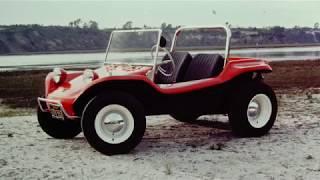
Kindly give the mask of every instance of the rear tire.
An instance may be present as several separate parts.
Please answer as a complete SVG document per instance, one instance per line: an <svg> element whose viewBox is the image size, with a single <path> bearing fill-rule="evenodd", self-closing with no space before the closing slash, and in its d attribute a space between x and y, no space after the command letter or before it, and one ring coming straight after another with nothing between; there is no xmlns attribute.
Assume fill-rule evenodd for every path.
<svg viewBox="0 0 320 180"><path fill-rule="evenodd" d="M126 93L116 92L108 92L107 95L100 95L95 98L86 106L82 117L81 126L85 137L90 145L98 151L107 155L120 154L127 153L138 145L142 139L146 128L146 121L143 106L136 98Z"/></svg>
<svg viewBox="0 0 320 180"><path fill-rule="evenodd" d="M50 136L54 138L61 139L71 139L78 135L81 132L80 121L74 120L70 120L66 119L64 120L60 120L52 118L51 114L47 112L42 112L39 107L37 110L37 115L39 124L43 131Z"/></svg>
<svg viewBox="0 0 320 180"><path fill-rule="evenodd" d="M273 125L275 121L277 114L277 100L274 92L271 87L267 85L260 81L255 81L243 85L241 89L238 89L233 92L232 98L229 102L229 110L228 114L233 133L238 136L243 137L256 137L261 136L269 132Z"/></svg>

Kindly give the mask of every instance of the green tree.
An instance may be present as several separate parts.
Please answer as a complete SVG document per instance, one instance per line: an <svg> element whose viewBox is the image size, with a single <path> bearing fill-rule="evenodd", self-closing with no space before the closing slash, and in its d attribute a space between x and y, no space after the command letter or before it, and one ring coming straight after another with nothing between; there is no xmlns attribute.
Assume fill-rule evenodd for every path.
<svg viewBox="0 0 320 180"><path fill-rule="evenodd" d="M69 22L69 26L72 27L80 27L80 25L82 21L79 17L78 19L77 19L73 21Z"/></svg>
<svg viewBox="0 0 320 180"><path fill-rule="evenodd" d="M78 19L77 19L74 21L73 22L75 27L80 27L80 25L82 21L79 17Z"/></svg>
<svg viewBox="0 0 320 180"><path fill-rule="evenodd" d="M74 27L74 22L72 21L73 22L69 22L69 26L72 27Z"/></svg>
<svg viewBox="0 0 320 180"><path fill-rule="evenodd" d="M99 28L98 27L98 23L96 21L90 20L89 23L89 25L88 25L90 29L93 29L98 30Z"/></svg>
<svg viewBox="0 0 320 180"><path fill-rule="evenodd" d="M89 27L88 24L89 23L84 22L83 24L83 28L87 29Z"/></svg>
<svg viewBox="0 0 320 180"><path fill-rule="evenodd" d="M132 26L133 22L132 21L128 21L121 27L124 29L132 29Z"/></svg>
<svg viewBox="0 0 320 180"><path fill-rule="evenodd" d="M319 23L317 21L314 25L314 29L319 29Z"/></svg>
<svg viewBox="0 0 320 180"><path fill-rule="evenodd" d="M161 29L166 29L167 27L167 25L164 21L161 25Z"/></svg>

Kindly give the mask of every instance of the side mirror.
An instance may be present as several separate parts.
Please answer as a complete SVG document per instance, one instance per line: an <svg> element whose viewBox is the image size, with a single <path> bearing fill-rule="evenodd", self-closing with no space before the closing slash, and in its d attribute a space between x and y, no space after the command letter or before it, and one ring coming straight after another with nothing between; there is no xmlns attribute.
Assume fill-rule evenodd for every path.
<svg viewBox="0 0 320 180"><path fill-rule="evenodd" d="M161 35L160 41L160 45L159 43L160 47L164 48L166 45L167 40L162 36Z"/></svg>

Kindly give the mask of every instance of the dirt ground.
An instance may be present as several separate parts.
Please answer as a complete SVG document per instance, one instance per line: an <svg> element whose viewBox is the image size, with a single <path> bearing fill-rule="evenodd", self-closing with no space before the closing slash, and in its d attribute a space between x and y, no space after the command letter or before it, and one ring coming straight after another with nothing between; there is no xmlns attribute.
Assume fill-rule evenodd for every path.
<svg viewBox="0 0 320 180"><path fill-rule="evenodd" d="M138 179L225 179L316 179L320 178L320 89L309 89L305 91L292 90L285 93L278 92L279 110L277 121L269 134L259 138L237 138L231 135L226 116L207 116L193 124L181 123L168 116L158 116L148 117L148 124L146 133L143 140L133 152L125 155L105 156L97 152L87 143L82 134L72 140L59 140L51 138L44 133L37 124L36 115L15 117L0 118L0 179Z"/></svg>

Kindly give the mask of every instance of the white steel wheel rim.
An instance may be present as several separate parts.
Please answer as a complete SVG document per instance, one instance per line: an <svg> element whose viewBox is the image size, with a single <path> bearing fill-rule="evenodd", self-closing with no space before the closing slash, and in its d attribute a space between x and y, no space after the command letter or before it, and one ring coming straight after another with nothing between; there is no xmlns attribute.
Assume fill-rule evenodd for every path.
<svg viewBox="0 0 320 180"><path fill-rule="evenodd" d="M108 143L113 144L117 144L121 143L125 141L132 135L134 128L134 119L131 113L126 107L116 104L111 104L107 106L106 106L99 111L96 116L94 123L94 127L97 134L102 140Z"/></svg>
<svg viewBox="0 0 320 180"><path fill-rule="evenodd" d="M257 128L261 128L265 126L268 122L270 119L272 112L272 104L269 97L267 95L263 94L256 94L251 100L248 105L247 112L247 117L249 122L252 127Z"/></svg>

